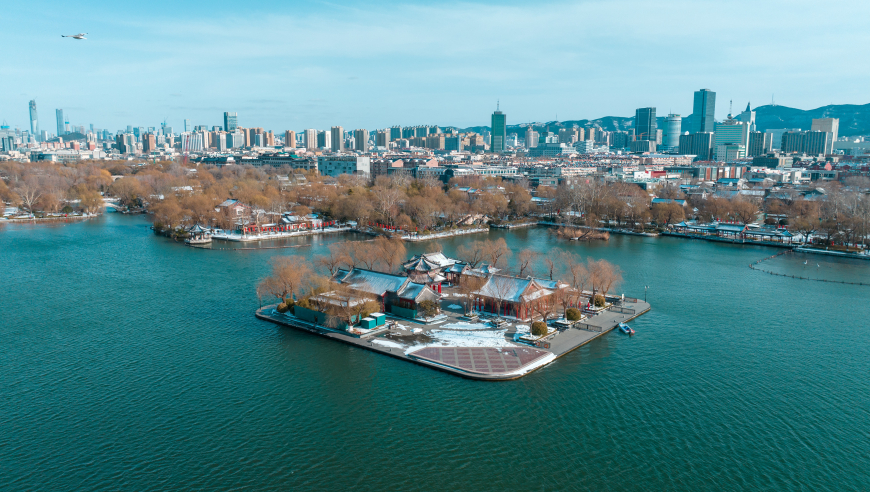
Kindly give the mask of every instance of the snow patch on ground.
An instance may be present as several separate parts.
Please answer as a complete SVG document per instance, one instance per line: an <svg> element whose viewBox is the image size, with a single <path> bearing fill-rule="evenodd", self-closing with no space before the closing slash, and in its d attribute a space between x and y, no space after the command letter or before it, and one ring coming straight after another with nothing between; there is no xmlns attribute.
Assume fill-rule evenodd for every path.
<svg viewBox="0 0 870 492"><path fill-rule="evenodd" d="M372 342L379 345L387 347L403 349L405 348L405 346L399 343L387 340L380 339L376 339L372 341Z"/></svg>
<svg viewBox="0 0 870 492"><path fill-rule="evenodd" d="M461 309L462 307L461 305L453 304L452 304L448 306L448 308L453 309Z"/></svg>
<svg viewBox="0 0 870 492"><path fill-rule="evenodd" d="M505 339L506 330L467 330L463 331L443 330L432 330L428 333L434 340L430 343L415 345L405 350L406 354L428 347L490 347L494 348L511 347L520 346Z"/></svg>
<svg viewBox="0 0 870 492"><path fill-rule="evenodd" d="M519 324L515 326L517 334L518 333L530 333L530 326L528 325Z"/></svg>
<svg viewBox="0 0 870 492"><path fill-rule="evenodd" d="M550 353L545 356L529 365L522 367L517 370L506 374L511 375L520 375L525 374L545 365L551 362L556 359L556 354Z"/></svg>
<svg viewBox="0 0 870 492"><path fill-rule="evenodd" d="M477 331L486 330L492 330L492 328L489 324L483 323L456 322L443 325L441 328L447 330Z"/></svg>

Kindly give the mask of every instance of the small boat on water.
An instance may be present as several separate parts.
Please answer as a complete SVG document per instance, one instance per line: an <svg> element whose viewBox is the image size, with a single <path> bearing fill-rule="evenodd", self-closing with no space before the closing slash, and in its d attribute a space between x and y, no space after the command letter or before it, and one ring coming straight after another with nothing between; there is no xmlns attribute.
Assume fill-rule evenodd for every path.
<svg viewBox="0 0 870 492"><path fill-rule="evenodd" d="M635 334L635 332L631 327L624 323L619 323L618 326L619 330L629 335L630 336L634 334Z"/></svg>

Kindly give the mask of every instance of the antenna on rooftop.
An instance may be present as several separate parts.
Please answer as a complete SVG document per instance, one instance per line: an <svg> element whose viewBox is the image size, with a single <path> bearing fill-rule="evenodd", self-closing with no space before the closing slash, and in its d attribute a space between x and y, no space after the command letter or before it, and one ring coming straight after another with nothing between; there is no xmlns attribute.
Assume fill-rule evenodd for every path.
<svg viewBox="0 0 870 492"><path fill-rule="evenodd" d="M733 100L729 100L729 115L733 114Z"/></svg>
<svg viewBox="0 0 870 492"><path fill-rule="evenodd" d="M500 109L500 101L501 100L497 99L497 111L501 110Z"/></svg>

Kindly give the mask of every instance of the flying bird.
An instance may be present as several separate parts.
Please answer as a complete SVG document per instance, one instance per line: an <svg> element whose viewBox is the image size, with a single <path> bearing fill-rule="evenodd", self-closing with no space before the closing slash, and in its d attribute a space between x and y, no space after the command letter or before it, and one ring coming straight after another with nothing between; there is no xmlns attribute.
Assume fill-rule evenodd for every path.
<svg viewBox="0 0 870 492"><path fill-rule="evenodd" d="M67 37L76 39L80 40L83 39L87 39L85 36L88 34L86 33L78 33L80 34L68 35L62 35L62 37Z"/></svg>

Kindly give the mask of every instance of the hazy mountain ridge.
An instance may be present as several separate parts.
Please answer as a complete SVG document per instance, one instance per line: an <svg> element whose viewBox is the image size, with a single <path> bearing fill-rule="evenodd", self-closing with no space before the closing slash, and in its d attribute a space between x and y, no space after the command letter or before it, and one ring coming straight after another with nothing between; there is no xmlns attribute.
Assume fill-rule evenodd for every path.
<svg viewBox="0 0 870 492"><path fill-rule="evenodd" d="M753 108L756 112L756 126L759 131L786 128L797 128L809 131L813 118L839 118L840 122L838 136L870 135L870 104L860 105L844 104L846 105L829 105L810 110L802 110L779 105L765 105ZM634 124L634 117L605 116L601 118L593 119L570 120L559 122L554 121L545 123L538 122L508 125L508 133L517 133L521 135L530 124L536 131L546 131L547 127L556 134L561 128L570 128L576 126L583 128L599 128L606 131L630 130ZM465 132L479 132L491 130L489 126L475 126L459 130ZM682 121L682 131L690 131L692 115L686 115ZM660 115L657 119L659 129L663 128L665 117Z"/></svg>

